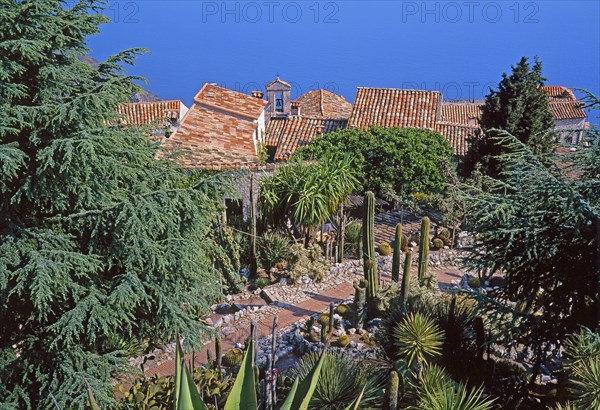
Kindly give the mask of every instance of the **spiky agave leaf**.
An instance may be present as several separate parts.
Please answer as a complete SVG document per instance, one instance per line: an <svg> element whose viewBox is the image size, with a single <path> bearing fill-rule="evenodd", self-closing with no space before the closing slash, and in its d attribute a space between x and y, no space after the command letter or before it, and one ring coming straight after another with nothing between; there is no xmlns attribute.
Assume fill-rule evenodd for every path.
<svg viewBox="0 0 600 410"><path fill-rule="evenodd" d="M443 333L432 319L419 313L409 313L393 330L394 343L398 350L397 354L400 358L404 358L411 367L417 363L425 363L432 358L440 355L443 343Z"/></svg>
<svg viewBox="0 0 600 410"><path fill-rule="evenodd" d="M254 364L254 342L251 336L248 344L248 348L245 353L240 369L236 378L234 384L225 404L225 409L230 410L253 410L257 409L256 387L255 375L253 366Z"/></svg>

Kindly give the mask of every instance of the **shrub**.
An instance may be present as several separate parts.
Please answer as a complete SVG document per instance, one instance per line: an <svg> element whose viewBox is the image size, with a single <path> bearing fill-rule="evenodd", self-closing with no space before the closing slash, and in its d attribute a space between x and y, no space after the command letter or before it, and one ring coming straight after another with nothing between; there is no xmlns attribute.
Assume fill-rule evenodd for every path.
<svg viewBox="0 0 600 410"><path fill-rule="evenodd" d="M264 277L261 277L257 279L256 280L254 283L256 287L261 289L271 284L271 282L268 278Z"/></svg>
<svg viewBox="0 0 600 410"><path fill-rule="evenodd" d="M399 358L406 360L409 366L419 363L426 363L430 359L441 354L443 342L443 333L432 319L419 313L409 313L397 326L394 330L394 341L395 345L398 350L397 354Z"/></svg>
<svg viewBox="0 0 600 410"><path fill-rule="evenodd" d="M335 307L335 313L341 316L343 316L348 313L349 309L347 305L343 304L341 304Z"/></svg>
<svg viewBox="0 0 600 410"><path fill-rule="evenodd" d="M389 243L385 242L383 242L377 247L377 251L380 255L384 256L388 256L392 254L393 250Z"/></svg>
<svg viewBox="0 0 600 410"><path fill-rule="evenodd" d="M235 348L230 350L223 356L222 360L222 364L226 367L236 367L241 365L243 357L243 352L239 349Z"/></svg>
<svg viewBox="0 0 600 410"><path fill-rule="evenodd" d="M269 272L277 264L285 260L288 253L288 249L290 248L290 240L285 236L279 233L270 231L265 233L257 242L257 250L259 263Z"/></svg>
<svg viewBox="0 0 600 410"><path fill-rule="evenodd" d="M435 250L439 250L443 248L444 246L444 241L440 238L434 238L432 242L433 248Z"/></svg>
<svg viewBox="0 0 600 410"><path fill-rule="evenodd" d="M477 277L473 277L469 279L468 282L469 287L476 289L481 287L481 282L479 278Z"/></svg>
<svg viewBox="0 0 600 410"><path fill-rule="evenodd" d="M288 275L292 282L297 282L301 277L306 275L315 281L320 281L325 277L329 269L329 262L322 257L322 249L316 244L311 244L308 248L304 248L301 244L294 244L289 248L288 259Z"/></svg>
<svg viewBox="0 0 600 410"><path fill-rule="evenodd" d="M350 339L349 336L345 335L341 335L337 340L337 345L342 348L346 348L350 343Z"/></svg>

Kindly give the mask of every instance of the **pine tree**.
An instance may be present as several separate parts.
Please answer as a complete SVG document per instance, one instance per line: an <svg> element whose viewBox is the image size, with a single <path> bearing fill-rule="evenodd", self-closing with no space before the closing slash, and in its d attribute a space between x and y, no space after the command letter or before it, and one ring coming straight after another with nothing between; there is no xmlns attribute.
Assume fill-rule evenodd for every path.
<svg viewBox="0 0 600 410"><path fill-rule="evenodd" d="M96 1L81 1L72 6L57 0L16 1L2 0L0 10L0 402L16 408L54 408L54 399L60 407L84 408L87 381L102 409L113 407L112 377L128 373L127 357L120 347L131 341L147 339L161 343L181 332L190 343L198 343L204 327L200 320L219 295L219 280L210 270L206 237L218 199L213 197L220 181L190 179L170 161L155 161L156 147L151 146L143 130L118 126L116 106L128 100L134 89L133 78L126 76L121 66L132 63L141 50L127 50L112 57L95 68L80 60L86 53L86 37L97 33L105 20Z"/></svg>
<svg viewBox="0 0 600 410"><path fill-rule="evenodd" d="M468 267L474 271L489 274L500 271L505 274L507 285L497 289L491 297L481 295L481 306L488 311L488 317L496 328L497 343L518 344L532 350L537 360L533 370L536 374L546 354L558 346L567 334L575 332L582 326L600 328L600 182L598 168L600 161L600 135L597 130L591 130L587 137L586 144L571 154L536 154L532 148L507 133L497 135L496 143L506 146L508 153L501 157L502 179L483 178L483 187L476 188L468 198L469 229L477 235L478 239L467 262Z"/></svg>
<svg viewBox="0 0 600 410"><path fill-rule="evenodd" d="M534 63L531 67L527 57L522 57L519 63L513 67L510 75L504 72L497 90L490 90L485 102L480 123L483 132L475 138L461 166L461 173L466 176L470 176L477 164L481 164L483 173L493 176L498 176L500 172L497 156L505 152L506 147L501 146L494 137L499 129L510 133L520 141L530 146L535 153L548 153L554 149L554 139L551 131L554 126L554 120L548 104L548 98L541 88L544 84L545 79L542 75L542 63L536 58Z"/></svg>

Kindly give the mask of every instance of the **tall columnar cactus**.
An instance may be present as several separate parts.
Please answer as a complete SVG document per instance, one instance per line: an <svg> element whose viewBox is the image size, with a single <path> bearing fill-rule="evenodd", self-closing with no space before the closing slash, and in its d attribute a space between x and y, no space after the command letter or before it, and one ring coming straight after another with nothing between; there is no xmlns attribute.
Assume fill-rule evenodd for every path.
<svg viewBox="0 0 600 410"><path fill-rule="evenodd" d="M424 280L428 275L429 251L429 242L430 220L428 217L424 217L422 220L419 243L419 250L418 273L418 277L419 283L421 286L424 282Z"/></svg>
<svg viewBox="0 0 600 410"><path fill-rule="evenodd" d="M342 202L340 205L339 217L340 217L338 226L337 239L337 245L338 249L337 254L337 263L341 263L343 262L345 242L345 226L344 209L344 205Z"/></svg>
<svg viewBox="0 0 600 410"><path fill-rule="evenodd" d="M392 279L395 283L399 281L400 265L400 261L402 253L401 249L402 235L402 225L397 223L396 227L394 243L393 251L392 270Z"/></svg>
<svg viewBox="0 0 600 410"><path fill-rule="evenodd" d="M379 278L377 268L374 240L374 217L375 213L374 204L374 194L370 191L365 194L363 206L363 262L365 280L367 281L367 304L370 316L374 311L374 300L377 295L379 287Z"/></svg>
<svg viewBox="0 0 600 410"><path fill-rule="evenodd" d="M406 301L408 300L408 296L410 284L410 270L412 262L412 252L408 251L405 257L403 274L401 287L400 302L400 306L406 307Z"/></svg>
<svg viewBox="0 0 600 410"><path fill-rule="evenodd" d="M364 280L354 281L354 287L355 291L354 298L355 325L358 330L362 329L364 325L365 315L366 284Z"/></svg>
<svg viewBox="0 0 600 410"><path fill-rule="evenodd" d="M221 369L222 357L222 343L220 330L216 333L215 340L215 364L217 369Z"/></svg>
<svg viewBox="0 0 600 410"><path fill-rule="evenodd" d="M255 189L254 176L252 173L250 176L250 217L251 221L250 254L250 274L252 277L256 276L257 268L257 256L256 243L257 229L256 200L256 196L254 190Z"/></svg>
<svg viewBox="0 0 600 410"><path fill-rule="evenodd" d="M383 410L398 410L398 400L399 378L397 371L392 371L390 374L387 386L385 392Z"/></svg>

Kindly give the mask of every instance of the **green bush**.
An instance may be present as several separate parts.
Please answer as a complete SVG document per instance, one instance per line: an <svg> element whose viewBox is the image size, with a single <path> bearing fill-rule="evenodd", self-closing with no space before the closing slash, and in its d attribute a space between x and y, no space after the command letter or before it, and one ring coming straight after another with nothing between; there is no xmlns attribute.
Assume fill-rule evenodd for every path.
<svg viewBox="0 0 600 410"><path fill-rule="evenodd" d="M235 348L230 350L223 356L222 361L223 365L226 367L236 367L241 365L243 357L243 352L239 349Z"/></svg>
<svg viewBox="0 0 600 410"><path fill-rule="evenodd" d="M435 250L439 250L443 248L444 246L444 241L440 238L434 238L432 242L433 248Z"/></svg>
<svg viewBox="0 0 600 410"><path fill-rule="evenodd" d="M255 280L254 284L256 287L261 289L271 284L271 282L268 278L264 277L261 277Z"/></svg>
<svg viewBox="0 0 600 410"><path fill-rule="evenodd" d="M290 240L285 236L277 232L269 231L264 234L257 242L258 262L269 272L277 264L285 260L290 246Z"/></svg>
<svg viewBox="0 0 600 410"><path fill-rule="evenodd" d="M337 345L342 348L346 348L350 343L350 339L349 336L345 335L341 335L337 340Z"/></svg>
<svg viewBox="0 0 600 410"><path fill-rule="evenodd" d="M393 250L390 244L386 242L382 242L377 248L377 252L381 255L384 256L388 256L392 254Z"/></svg>
<svg viewBox="0 0 600 410"><path fill-rule="evenodd" d="M481 287L481 282L479 278L477 277L473 277L469 279L468 283L469 287L476 289Z"/></svg>

